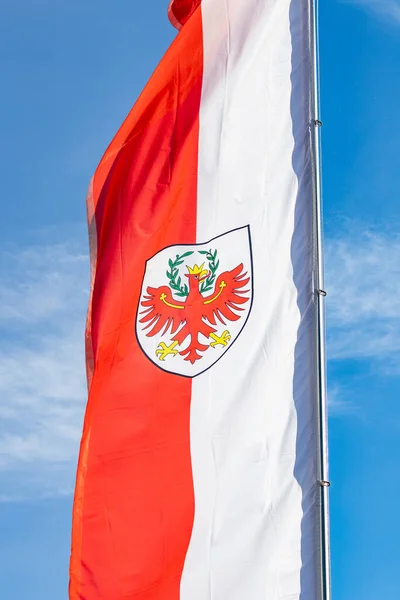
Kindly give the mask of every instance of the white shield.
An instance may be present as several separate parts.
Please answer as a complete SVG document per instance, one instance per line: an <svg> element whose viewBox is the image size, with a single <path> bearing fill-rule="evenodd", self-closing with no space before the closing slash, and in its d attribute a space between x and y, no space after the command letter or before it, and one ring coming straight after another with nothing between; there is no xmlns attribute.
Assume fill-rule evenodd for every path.
<svg viewBox="0 0 400 600"><path fill-rule="evenodd" d="M199 244L168 246L147 261L138 308L136 322L136 335L142 350L155 365L165 371L186 377L194 377L209 369L228 351L240 334L248 319L253 301L253 272L250 229L246 226L221 235L209 241Z"/></svg>

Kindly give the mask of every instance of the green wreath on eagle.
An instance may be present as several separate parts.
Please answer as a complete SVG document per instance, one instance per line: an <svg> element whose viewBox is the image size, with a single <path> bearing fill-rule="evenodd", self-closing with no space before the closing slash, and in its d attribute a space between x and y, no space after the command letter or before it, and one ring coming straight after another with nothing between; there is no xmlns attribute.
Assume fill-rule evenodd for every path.
<svg viewBox="0 0 400 600"><path fill-rule="evenodd" d="M186 298L190 292L187 284L182 284L182 280L179 274L179 267L184 263L184 259L193 254L193 250L180 255L176 255L175 260L169 259L169 270L166 271L166 275L169 281L169 285L178 297ZM206 280L201 283L200 288L200 292L203 294L212 290L216 279L216 275L219 267L220 262L217 258L217 250L212 251L211 249L208 251L199 251L200 254L205 255L208 262L209 270L209 275Z"/></svg>

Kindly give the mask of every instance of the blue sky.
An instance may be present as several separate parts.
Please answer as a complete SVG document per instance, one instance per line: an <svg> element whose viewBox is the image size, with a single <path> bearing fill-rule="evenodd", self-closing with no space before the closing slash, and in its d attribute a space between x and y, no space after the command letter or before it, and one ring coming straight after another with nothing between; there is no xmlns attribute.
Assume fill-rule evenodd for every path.
<svg viewBox="0 0 400 600"><path fill-rule="evenodd" d="M0 224L0 581L1 596L10 600L67 600L71 497L85 396L83 333L88 287L88 267L85 210L86 186L102 153L175 34L166 17L166 0L146 2L91 0L1 0L0 67L2 73L0 162L2 187L2 217ZM375 600L399 596L400 522L398 517L400 432L400 169L398 165L400 130L400 0L322 0L320 14L325 220L328 303L328 320L333 590L336 600Z"/></svg>

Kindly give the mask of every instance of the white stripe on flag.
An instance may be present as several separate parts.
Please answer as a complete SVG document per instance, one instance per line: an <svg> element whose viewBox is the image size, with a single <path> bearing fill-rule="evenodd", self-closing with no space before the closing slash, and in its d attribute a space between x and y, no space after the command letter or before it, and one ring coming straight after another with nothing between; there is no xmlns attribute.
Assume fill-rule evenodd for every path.
<svg viewBox="0 0 400 600"><path fill-rule="evenodd" d="M204 78L200 117L199 178L197 241L201 242L250 223L254 262L254 304L248 323L232 349L210 370L192 381L191 447L195 493L195 523L181 583L181 600L275 600L288 599L317 600L317 515L315 507L316 452L315 385L313 373L314 306L312 291L312 203L309 122L308 1L302 0L203 0Z"/></svg>

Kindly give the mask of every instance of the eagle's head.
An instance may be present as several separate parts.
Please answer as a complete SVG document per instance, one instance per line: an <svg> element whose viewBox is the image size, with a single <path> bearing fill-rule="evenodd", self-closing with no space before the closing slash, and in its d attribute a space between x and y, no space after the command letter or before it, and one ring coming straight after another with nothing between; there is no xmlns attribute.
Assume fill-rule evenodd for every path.
<svg viewBox="0 0 400 600"><path fill-rule="evenodd" d="M187 266L188 272L185 276L189 278L190 288L198 289L199 284L206 279L209 275L209 271L206 269L204 269L204 263L200 266L196 265L196 264L192 267Z"/></svg>

